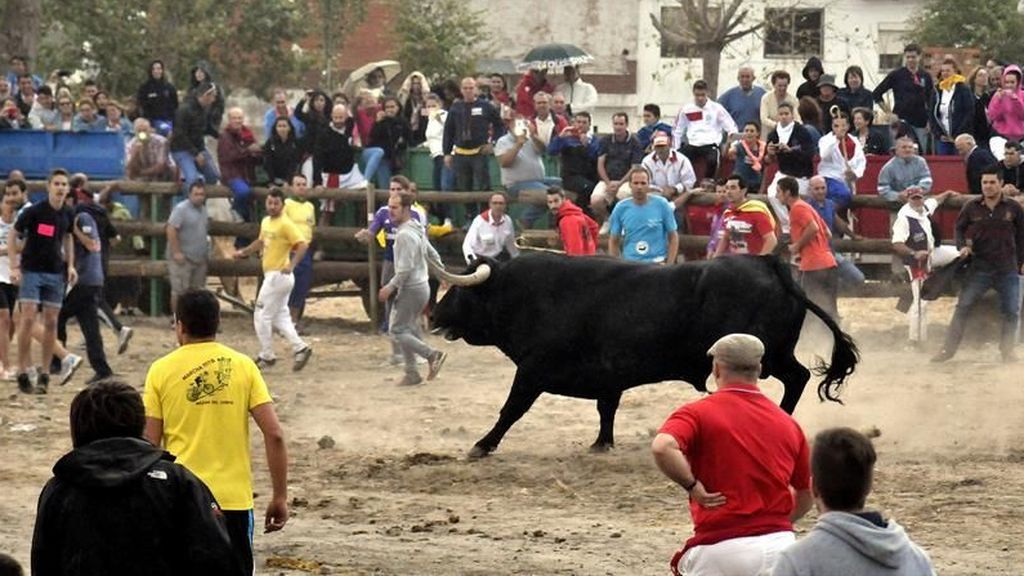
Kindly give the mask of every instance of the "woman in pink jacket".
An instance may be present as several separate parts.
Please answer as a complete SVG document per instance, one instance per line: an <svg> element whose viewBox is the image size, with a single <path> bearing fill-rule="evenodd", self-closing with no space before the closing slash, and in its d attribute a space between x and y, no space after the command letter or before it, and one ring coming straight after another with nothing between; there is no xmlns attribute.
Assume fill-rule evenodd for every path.
<svg viewBox="0 0 1024 576"><path fill-rule="evenodd" d="M992 129L996 134L1005 138L1010 141L1020 141L1024 136L1024 93L1021 89L1021 69L1015 65L1006 66L1002 76L1001 89L995 92L992 97L987 110Z"/></svg>

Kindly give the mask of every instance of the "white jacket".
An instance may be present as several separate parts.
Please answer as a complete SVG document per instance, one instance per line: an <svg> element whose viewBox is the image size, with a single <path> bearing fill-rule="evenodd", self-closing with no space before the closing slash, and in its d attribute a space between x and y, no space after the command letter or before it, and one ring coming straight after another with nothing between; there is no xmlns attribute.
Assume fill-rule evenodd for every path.
<svg viewBox="0 0 1024 576"><path fill-rule="evenodd" d="M435 158L443 154L442 146L443 142L444 127L448 111L440 110L431 115L428 121L425 133L426 143L430 151L431 158Z"/></svg>
<svg viewBox="0 0 1024 576"><path fill-rule="evenodd" d="M491 216L490 210L486 210L474 218L466 234L463 245L463 252L467 262L471 261L471 256L480 256L495 257L505 250L513 257L518 255L519 251L515 244L515 232L511 217L506 214L500 223L496 223Z"/></svg>
<svg viewBox="0 0 1024 576"><path fill-rule="evenodd" d="M717 145L721 143L724 135L732 135L738 133L737 125L725 108L718 103L708 99L703 108L691 103L684 105L678 113L673 130L673 148L677 150L684 141L693 146Z"/></svg>
<svg viewBox="0 0 1024 576"><path fill-rule="evenodd" d="M819 151L820 161L818 165L818 174L824 177L841 181L845 181L846 177L845 173L847 161L844 157L835 134L829 133L822 136L819 142ZM845 138L854 143L854 152L849 161L850 166L857 178L863 177L866 167L866 158L859 140L847 134Z"/></svg>
<svg viewBox="0 0 1024 576"><path fill-rule="evenodd" d="M679 194L688 189L692 189L696 182L696 177L691 163L685 155L675 150L671 150L666 161L662 162L657 156L657 152L652 152L645 156L641 162L642 166L648 170L651 175L651 186L661 189L666 186L674 187Z"/></svg>

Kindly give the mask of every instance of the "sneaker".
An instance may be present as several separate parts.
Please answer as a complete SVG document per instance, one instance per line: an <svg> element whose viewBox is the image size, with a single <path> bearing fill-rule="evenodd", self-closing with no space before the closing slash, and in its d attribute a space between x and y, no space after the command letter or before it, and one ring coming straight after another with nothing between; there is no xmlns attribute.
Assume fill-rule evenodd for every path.
<svg viewBox="0 0 1024 576"><path fill-rule="evenodd" d="M58 385L64 386L72 377L81 365L83 362L83 358L75 354L68 354L61 362L61 367L60 371L57 375L57 379Z"/></svg>
<svg viewBox="0 0 1024 576"><path fill-rule="evenodd" d="M30 394L34 393L34 386L31 379L30 375L26 372L22 372L17 375L17 379L18 387L19 391L26 394Z"/></svg>
<svg viewBox="0 0 1024 576"><path fill-rule="evenodd" d="M257 367L261 372L275 365L276 363L276 359L266 359L258 356L254 360Z"/></svg>
<svg viewBox="0 0 1024 576"><path fill-rule="evenodd" d="M313 352L312 347L307 346L294 354L294 358L292 370L295 372L302 370L307 363Z"/></svg>
<svg viewBox="0 0 1024 576"><path fill-rule="evenodd" d="M118 337L118 341L117 354L119 355L124 353L127 349L128 345L134 334L134 331L131 327L123 326L119 332Z"/></svg>
<svg viewBox="0 0 1024 576"><path fill-rule="evenodd" d="M413 386L418 385L423 383L422 377L418 374L414 374L406 373L402 380L397 384L400 386Z"/></svg>
<svg viewBox="0 0 1024 576"><path fill-rule="evenodd" d="M939 363L946 362L954 356L955 352L950 351L943 348L939 353L932 357L930 361L933 363Z"/></svg>
<svg viewBox="0 0 1024 576"><path fill-rule="evenodd" d="M48 394L48 387L50 379L50 375L45 373L40 373L38 376L37 382L35 390L35 394Z"/></svg>
<svg viewBox="0 0 1024 576"><path fill-rule="evenodd" d="M428 359L429 371L426 379L431 380L435 379L440 371L446 359L447 355L445 352L439 351L435 351Z"/></svg>

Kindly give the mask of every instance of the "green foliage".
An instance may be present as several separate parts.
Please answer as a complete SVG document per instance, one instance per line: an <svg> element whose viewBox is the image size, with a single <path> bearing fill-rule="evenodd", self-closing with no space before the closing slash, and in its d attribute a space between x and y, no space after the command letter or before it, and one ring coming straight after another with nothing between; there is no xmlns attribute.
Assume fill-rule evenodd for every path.
<svg viewBox="0 0 1024 576"><path fill-rule="evenodd" d="M472 10L466 2L459 0L398 0L393 4L397 15L396 29L398 46L398 58L405 71L418 70L431 80L469 75L474 72L476 58L486 56L484 42L484 22L478 13Z"/></svg>
<svg viewBox="0 0 1024 576"><path fill-rule="evenodd" d="M294 80L304 59L290 48L304 33L307 13L305 3L291 0L239 0L235 2L216 0L66 0L59 2L43 2L43 31L39 54L40 70L65 69L83 69L114 95L130 95L146 79L148 62L155 58L163 60L176 86L183 90L188 84L188 72L199 59L211 62L215 79L227 87L248 87L262 94L269 86Z"/></svg>
<svg viewBox="0 0 1024 576"><path fill-rule="evenodd" d="M1024 62L1024 45L1020 42L1024 34L1024 17L1016 12L1016 3L1009 0L928 0L908 37L922 45L943 46L959 48L972 47L981 49L984 57L994 57L1013 62Z"/></svg>

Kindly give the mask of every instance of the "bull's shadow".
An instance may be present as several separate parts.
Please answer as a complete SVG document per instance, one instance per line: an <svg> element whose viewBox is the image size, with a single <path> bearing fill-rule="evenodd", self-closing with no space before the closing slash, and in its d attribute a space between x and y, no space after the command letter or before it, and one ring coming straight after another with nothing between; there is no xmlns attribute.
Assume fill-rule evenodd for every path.
<svg viewBox="0 0 1024 576"><path fill-rule="evenodd" d="M452 286L433 310L434 330L450 340L462 339L472 345L497 347L518 366L512 387L495 425L469 452L472 459L494 451L507 431L526 413L542 392L596 400L601 429L590 450L603 452L614 445L613 423L622 392L637 385L681 379L703 392L712 364L705 351L723 335L739 332L755 335L765 343L761 377L774 376L784 384L782 409L792 414L811 374L794 356L807 309L823 320L835 340L829 363L816 367L819 399L834 401L859 360L856 345L826 312L809 300L793 280L787 264L773 256L735 256L668 266L637 264L604 257L573 258L550 254L530 254L502 263L487 259L476 261L465 276L438 270L433 272Z"/></svg>

